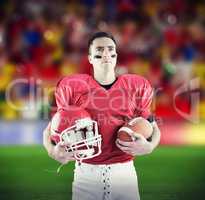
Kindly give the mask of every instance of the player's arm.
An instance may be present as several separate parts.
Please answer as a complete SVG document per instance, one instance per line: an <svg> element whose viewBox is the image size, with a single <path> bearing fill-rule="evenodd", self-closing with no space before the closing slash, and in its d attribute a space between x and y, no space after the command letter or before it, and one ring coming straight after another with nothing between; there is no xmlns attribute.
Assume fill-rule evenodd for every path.
<svg viewBox="0 0 205 200"><path fill-rule="evenodd" d="M153 132L151 138L150 137L148 141L151 143L152 146L152 149L155 149L158 145L160 141L161 135L161 133L156 121L154 121L151 123L153 128Z"/></svg>
<svg viewBox="0 0 205 200"><path fill-rule="evenodd" d="M129 143L123 142L119 142L121 150L127 153L135 156L136 155L145 155L150 153L156 148L160 141L160 130L154 118L151 114L150 109L154 93L153 89L147 80L144 80L144 84L142 84L141 92L142 91L141 101L138 101L137 108L139 108L139 113L135 113L145 118L151 123L153 127L153 131L152 136L148 139L146 139L142 136L135 141Z"/></svg>
<svg viewBox="0 0 205 200"><path fill-rule="evenodd" d="M55 145L51 142L50 135L50 122L43 132L43 144L48 153L49 156L59 162L63 164L65 164L72 160L75 160L73 153L74 152L66 152L65 149L65 144L61 143L59 143L56 145Z"/></svg>
<svg viewBox="0 0 205 200"><path fill-rule="evenodd" d="M139 155L145 155L151 153L156 147L159 143L160 139L160 132L156 122L155 122L153 117L150 118L152 119L149 119L151 115L150 109L154 93L153 89L150 84L146 79L143 79L142 83L140 88L136 88L136 91L140 92L136 94L140 95L136 97L136 116L140 116L145 118L152 123L153 128L153 132L151 138L148 139L150 140L145 139L142 135L139 135L139 137L137 140L130 142L125 142L118 139L116 140L116 144L118 148L119 148L124 152L126 153L134 156Z"/></svg>
<svg viewBox="0 0 205 200"><path fill-rule="evenodd" d="M50 122L47 127L44 129L43 134L43 145L47 151L48 153L48 155L50 155L54 146L54 143L53 145L50 139Z"/></svg>
<svg viewBox="0 0 205 200"><path fill-rule="evenodd" d="M51 133L50 128L50 123L45 129L43 133L43 144L48 153L49 156L59 162L64 164L71 160L74 160L73 153L74 152L66 152L65 149L65 144L59 143L56 145L53 143L52 142L50 137ZM68 107L70 102L70 89L69 87L65 88L63 83L63 79L59 81L56 87L55 94L55 98L58 110L59 109L64 107Z"/></svg>

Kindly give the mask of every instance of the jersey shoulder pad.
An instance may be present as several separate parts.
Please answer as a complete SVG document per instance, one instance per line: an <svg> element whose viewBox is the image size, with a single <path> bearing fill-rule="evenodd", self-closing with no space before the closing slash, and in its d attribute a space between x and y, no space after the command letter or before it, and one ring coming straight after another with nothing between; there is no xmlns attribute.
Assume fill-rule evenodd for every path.
<svg viewBox="0 0 205 200"><path fill-rule="evenodd" d="M63 84L67 85L67 84L72 82L72 83L76 82L80 82L85 81L85 82L89 80L88 79L91 77L87 74L75 74L71 75L63 77L58 81L57 86L61 85L65 85Z"/></svg>
<svg viewBox="0 0 205 200"><path fill-rule="evenodd" d="M133 89L134 88L137 86L139 87L140 86L151 86L148 80L144 77L139 75L133 74L123 74L125 75L121 75L119 78L123 83L124 81L125 86L126 84L129 89L130 85Z"/></svg>

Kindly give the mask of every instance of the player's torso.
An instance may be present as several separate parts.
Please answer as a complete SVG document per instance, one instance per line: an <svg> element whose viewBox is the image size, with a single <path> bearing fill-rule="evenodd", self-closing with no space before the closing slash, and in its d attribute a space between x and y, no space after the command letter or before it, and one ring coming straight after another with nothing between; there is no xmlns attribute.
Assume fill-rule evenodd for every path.
<svg viewBox="0 0 205 200"><path fill-rule="evenodd" d="M135 79L130 78L130 76L120 76L110 89L107 90L98 84L92 77L88 76L82 76L70 82L72 90L71 104L85 108L91 115L93 119L97 121L99 129L99 132L102 136L102 154L99 156L85 162L91 163L102 164L108 164L118 162L123 162L131 159L132 157L124 153L117 148L115 144L118 129L129 119L133 118L136 114L137 104L136 97L140 91L137 91L135 87Z"/></svg>

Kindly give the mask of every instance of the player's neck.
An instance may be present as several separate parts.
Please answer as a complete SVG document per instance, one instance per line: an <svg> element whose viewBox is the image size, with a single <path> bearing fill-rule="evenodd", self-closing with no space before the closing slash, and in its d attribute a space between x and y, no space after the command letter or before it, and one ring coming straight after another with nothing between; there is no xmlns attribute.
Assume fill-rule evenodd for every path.
<svg viewBox="0 0 205 200"><path fill-rule="evenodd" d="M99 83L102 85L106 85L110 84L114 82L116 78L116 75L114 71L110 72L109 70L109 72L99 73L94 73L94 79Z"/></svg>

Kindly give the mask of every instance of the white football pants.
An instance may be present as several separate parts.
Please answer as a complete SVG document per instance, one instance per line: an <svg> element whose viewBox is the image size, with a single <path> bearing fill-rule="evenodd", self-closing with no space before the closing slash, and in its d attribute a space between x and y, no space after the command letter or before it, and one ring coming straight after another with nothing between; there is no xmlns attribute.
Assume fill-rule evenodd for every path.
<svg viewBox="0 0 205 200"><path fill-rule="evenodd" d="M105 165L95 165L82 163L80 164L76 162L75 166L73 186L72 191L73 195L72 200L140 200L138 186L137 176L134 165L133 166L133 161L128 161L130 162Z"/></svg>

